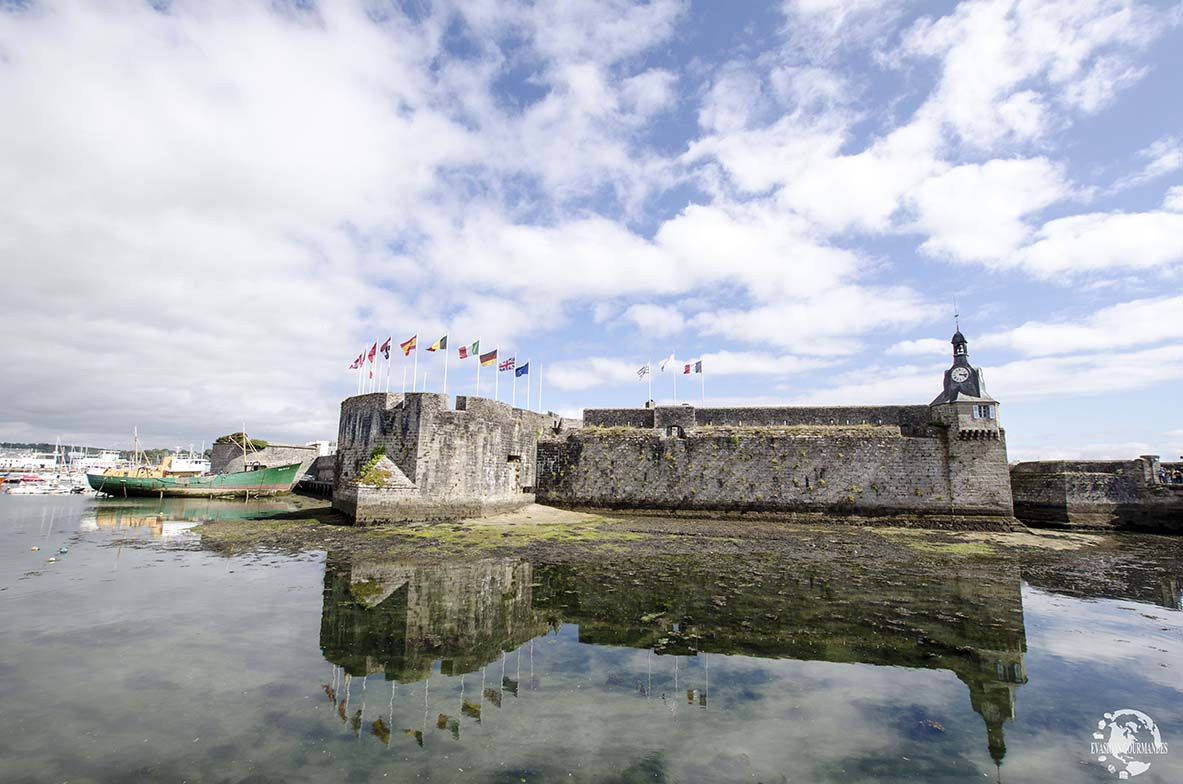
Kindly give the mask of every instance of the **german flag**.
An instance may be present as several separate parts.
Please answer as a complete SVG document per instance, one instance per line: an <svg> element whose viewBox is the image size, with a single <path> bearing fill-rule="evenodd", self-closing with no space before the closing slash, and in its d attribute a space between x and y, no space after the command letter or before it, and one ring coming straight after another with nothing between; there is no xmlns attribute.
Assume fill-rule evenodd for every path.
<svg viewBox="0 0 1183 784"><path fill-rule="evenodd" d="M482 366L486 366L495 364L497 360L497 349L479 356L479 361Z"/></svg>
<svg viewBox="0 0 1183 784"><path fill-rule="evenodd" d="M448 337L446 334L426 349L426 351L431 352L442 350L446 350L448 343Z"/></svg>
<svg viewBox="0 0 1183 784"><path fill-rule="evenodd" d="M417 335L411 336L411 338L404 342L400 343L400 347L406 357L413 351L416 350L417 344Z"/></svg>

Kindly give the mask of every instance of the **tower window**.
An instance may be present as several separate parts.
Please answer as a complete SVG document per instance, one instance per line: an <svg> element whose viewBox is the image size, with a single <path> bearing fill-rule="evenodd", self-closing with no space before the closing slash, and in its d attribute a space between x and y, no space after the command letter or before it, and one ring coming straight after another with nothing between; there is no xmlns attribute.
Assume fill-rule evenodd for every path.
<svg viewBox="0 0 1183 784"><path fill-rule="evenodd" d="M973 406L972 415L974 419L984 419L991 420L995 418L994 413L994 409L992 405L987 405L977 404Z"/></svg>

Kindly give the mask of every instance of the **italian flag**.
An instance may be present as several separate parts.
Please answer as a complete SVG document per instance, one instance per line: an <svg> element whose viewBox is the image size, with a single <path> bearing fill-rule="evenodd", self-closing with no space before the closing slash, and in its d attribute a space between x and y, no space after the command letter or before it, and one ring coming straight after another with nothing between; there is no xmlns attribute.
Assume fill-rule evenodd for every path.
<svg viewBox="0 0 1183 784"><path fill-rule="evenodd" d="M464 359L469 357L478 355L480 342L479 340L468 346L460 346L458 352L460 359Z"/></svg>

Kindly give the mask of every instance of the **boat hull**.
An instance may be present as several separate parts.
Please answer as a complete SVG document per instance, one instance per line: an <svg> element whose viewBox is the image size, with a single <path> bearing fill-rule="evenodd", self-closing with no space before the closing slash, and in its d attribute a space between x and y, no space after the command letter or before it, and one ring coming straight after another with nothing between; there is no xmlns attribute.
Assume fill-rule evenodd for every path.
<svg viewBox="0 0 1183 784"><path fill-rule="evenodd" d="M257 496L288 492L295 485L300 463L249 471L207 476L163 477L110 476L102 474L87 474L87 480L91 487L98 492L108 495L126 497L182 497Z"/></svg>

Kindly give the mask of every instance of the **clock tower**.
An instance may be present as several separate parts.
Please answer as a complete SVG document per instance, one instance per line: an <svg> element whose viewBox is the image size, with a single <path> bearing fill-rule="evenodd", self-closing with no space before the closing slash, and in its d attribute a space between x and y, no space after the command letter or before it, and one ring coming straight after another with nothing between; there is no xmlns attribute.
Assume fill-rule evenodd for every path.
<svg viewBox="0 0 1183 784"><path fill-rule="evenodd" d="M956 402L967 398L976 399L988 398L980 369L973 367L968 360L968 342L958 328L951 340L953 348L953 365L945 371L943 391L932 404Z"/></svg>

